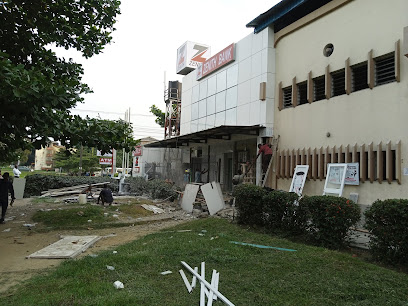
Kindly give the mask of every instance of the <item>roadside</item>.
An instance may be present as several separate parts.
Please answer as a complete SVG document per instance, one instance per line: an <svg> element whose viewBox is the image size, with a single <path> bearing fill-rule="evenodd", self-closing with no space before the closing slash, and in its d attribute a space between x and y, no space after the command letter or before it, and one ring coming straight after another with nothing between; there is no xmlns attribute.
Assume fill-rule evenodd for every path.
<svg viewBox="0 0 408 306"><path fill-rule="evenodd" d="M59 203L52 204L48 203L31 203L33 199L24 199L20 200L16 200L13 206L8 209L6 217L6 223L0 225L0 293L6 291L13 286L35 275L57 266L64 260L58 259L26 259L27 256L59 240L61 235L96 235L104 237L98 241L90 248L76 258L80 258L84 256L115 247L129 242L151 233L189 221L195 218L195 217L181 210L177 204L168 202L161 204L165 212L161 214L155 214L147 217L137 218L137 222L131 226L99 229L77 230L62 230L46 232L47 233L37 232L23 224L32 224L31 218L35 212L41 209L49 209L51 206L57 209L67 205ZM129 218L121 221L129 222ZM138 224L138 222L147 222L149 223Z"/></svg>

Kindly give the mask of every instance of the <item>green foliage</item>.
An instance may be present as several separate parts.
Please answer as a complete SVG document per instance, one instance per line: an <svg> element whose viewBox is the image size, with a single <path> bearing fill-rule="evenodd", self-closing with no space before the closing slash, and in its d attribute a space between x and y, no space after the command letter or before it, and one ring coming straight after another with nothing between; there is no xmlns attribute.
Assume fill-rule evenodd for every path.
<svg viewBox="0 0 408 306"><path fill-rule="evenodd" d="M271 229L284 231L295 234L300 234L305 233L307 221L307 211L303 205L299 205L297 194L283 191L270 191L272 192L267 192L263 199L264 204L265 222L266 227Z"/></svg>
<svg viewBox="0 0 408 306"><path fill-rule="evenodd" d="M360 210L357 204L343 197L327 196L304 196L300 201L300 206L304 206L308 211L308 233L314 242L323 246L333 248L343 247L349 235L349 231L350 227L355 225L360 220Z"/></svg>
<svg viewBox="0 0 408 306"><path fill-rule="evenodd" d="M78 168L80 163L80 149L72 150L65 150L63 149L56 153L55 158L55 166L58 168L62 167L64 171L73 172L78 172ZM82 172L93 172L100 167L99 162L99 158L96 154L95 150L91 148L84 147L82 151Z"/></svg>
<svg viewBox="0 0 408 306"><path fill-rule="evenodd" d="M155 122L161 126L162 127L166 126L165 125L165 113L160 110L157 106L153 105L150 108L150 112L154 115L156 116Z"/></svg>
<svg viewBox="0 0 408 306"><path fill-rule="evenodd" d="M290 234L304 234L308 236L311 241L320 245L331 248L336 248L344 246L349 234L349 228L357 223L360 218L360 208L354 203L344 198L340 198L331 196L318 196L304 197L299 200L297 194L280 191L268 191L258 186L245 184L237 186L234 192L238 215L237 219L239 223L244 224L262 226L271 230L277 230L286 232Z"/></svg>
<svg viewBox="0 0 408 306"><path fill-rule="evenodd" d="M109 184L109 188L114 191L118 190L117 182L105 177L76 176L61 176L47 175L35 174L26 177L26 182L24 194L24 197L37 196L41 195L41 191L45 191L51 189L55 189L73 186L80 185L107 182L111 181Z"/></svg>
<svg viewBox="0 0 408 306"><path fill-rule="evenodd" d="M11 0L0 4L0 18L2 22L0 34L0 102L0 161L16 161L16 149L39 148L46 145L50 137L61 141L63 145L70 147L81 144L97 148L105 152L113 148L125 148L129 152L135 144L131 126L123 121L113 121L85 118L71 115L69 110L84 100L83 95L92 91L82 81L83 70L82 66L64 58L58 58L54 52L49 49L52 44L66 49L75 48L87 58L99 53L112 40L111 36L119 9L120 1L89 0L79 1L60 0L62 1L42 0L28 2Z"/></svg>
<svg viewBox="0 0 408 306"><path fill-rule="evenodd" d="M365 211L366 227L372 235L370 238L370 250L374 258L386 262L394 264L404 264L408 263L408 199L389 199L387 200L377 200Z"/></svg>
<svg viewBox="0 0 408 306"><path fill-rule="evenodd" d="M260 187L255 185L249 184L242 184L235 187L234 191L234 195L236 199L235 204L237 208L237 217L238 223L243 224L255 225L264 226L264 205L263 198L266 192Z"/></svg>

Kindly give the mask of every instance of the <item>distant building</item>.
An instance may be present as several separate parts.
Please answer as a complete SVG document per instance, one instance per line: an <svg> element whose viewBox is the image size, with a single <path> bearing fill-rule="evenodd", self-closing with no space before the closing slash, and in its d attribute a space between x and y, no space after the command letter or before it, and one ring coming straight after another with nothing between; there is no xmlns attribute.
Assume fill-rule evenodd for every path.
<svg viewBox="0 0 408 306"><path fill-rule="evenodd" d="M53 171L55 168L55 162L54 158L56 153L64 147L60 146L58 142L51 142L47 147L36 150L35 155L35 170L48 170Z"/></svg>

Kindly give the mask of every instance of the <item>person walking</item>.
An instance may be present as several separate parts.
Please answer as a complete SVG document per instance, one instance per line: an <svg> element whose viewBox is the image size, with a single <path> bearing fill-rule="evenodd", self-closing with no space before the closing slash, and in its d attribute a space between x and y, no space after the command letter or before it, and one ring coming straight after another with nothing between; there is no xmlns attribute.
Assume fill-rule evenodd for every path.
<svg viewBox="0 0 408 306"><path fill-rule="evenodd" d="M19 178L20 174L21 176L21 171L19 170L17 165L16 164L13 170L13 174L15 178Z"/></svg>
<svg viewBox="0 0 408 306"><path fill-rule="evenodd" d="M9 173L5 172L2 177L4 178L0 181L0 203L2 208L2 212L0 222L2 225L4 222L4 220L8 206L8 197L10 191L12 202L11 200L10 205L11 207L15 199L14 195L14 191L12 183L9 180Z"/></svg>

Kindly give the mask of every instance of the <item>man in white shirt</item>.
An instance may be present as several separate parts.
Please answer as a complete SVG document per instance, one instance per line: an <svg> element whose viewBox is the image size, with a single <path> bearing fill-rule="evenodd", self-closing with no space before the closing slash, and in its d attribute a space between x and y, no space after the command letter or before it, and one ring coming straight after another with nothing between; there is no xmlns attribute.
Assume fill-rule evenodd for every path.
<svg viewBox="0 0 408 306"><path fill-rule="evenodd" d="M16 164L13 170L13 174L15 178L19 178L20 174L21 176L21 171L19 170L17 165Z"/></svg>

